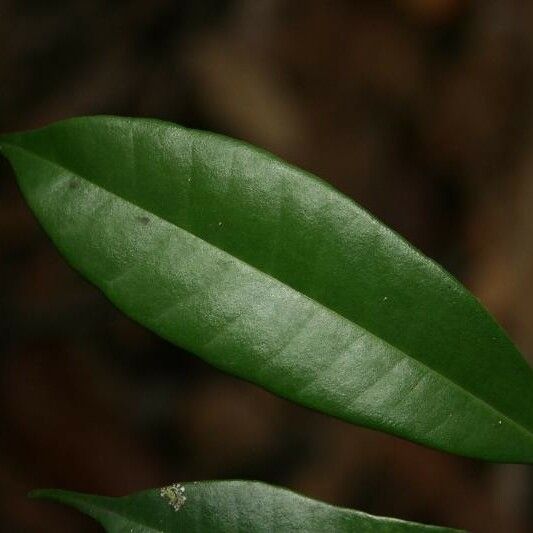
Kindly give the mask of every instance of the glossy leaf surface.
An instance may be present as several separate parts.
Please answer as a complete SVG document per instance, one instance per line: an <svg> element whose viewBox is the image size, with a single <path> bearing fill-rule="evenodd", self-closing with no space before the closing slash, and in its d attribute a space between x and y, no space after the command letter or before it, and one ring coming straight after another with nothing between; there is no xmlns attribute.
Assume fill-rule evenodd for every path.
<svg viewBox="0 0 533 533"><path fill-rule="evenodd" d="M404 533L450 533L457 530L428 526L392 519L376 517L355 511L332 506L297 494L287 490L252 481L209 481L207 482L191 483L146 491L120 498L103 497L56 490L35 491L32 496L52 500L72 506L97 520L108 533L166 533L193 532L228 533L297 532Z"/></svg>
<svg viewBox="0 0 533 533"><path fill-rule="evenodd" d="M0 146L14 166L21 189L40 222L69 262L97 286L124 312L168 340L195 353L219 368L258 384L293 401L355 423L385 431L443 450L494 461L533 462L533 371L486 311L456 280L349 199L319 179L239 141L154 120L94 117L68 120L43 129L0 138Z"/></svg>

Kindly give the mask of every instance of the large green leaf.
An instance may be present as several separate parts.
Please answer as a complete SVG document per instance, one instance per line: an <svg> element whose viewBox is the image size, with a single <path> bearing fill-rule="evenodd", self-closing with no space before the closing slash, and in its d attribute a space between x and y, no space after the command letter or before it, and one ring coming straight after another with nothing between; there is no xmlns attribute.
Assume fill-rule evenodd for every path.
<svg viewBox="0 0 533 533"><path fill-rule="evenodd" d="M140 492L126 497L116 498L89 495L57 490L42 490L33 492L32 496L52 500L72 506L98 520L108 533L177 533L181 532L238 533L286 532L387 533L453 533L451 529L428 526L392 519L376 517L367 514L322 503L287 490L252 481L208 481L189 483Z"/></svg>
<svg viewBox="0 0 533 533"><path fill-rule="evenodd" d="M47 232L70 263L96 285L125 313L177 345L183 346L219 368L260 385L284 397L351 422L386 431L443 450L494 461L533 462L533 372L503 332L481 306L456 280L347 198L321 180L241 142L153 120L96 117L67 120L40 130L0 138L0 146L15 168L22 191Z"/></svg>

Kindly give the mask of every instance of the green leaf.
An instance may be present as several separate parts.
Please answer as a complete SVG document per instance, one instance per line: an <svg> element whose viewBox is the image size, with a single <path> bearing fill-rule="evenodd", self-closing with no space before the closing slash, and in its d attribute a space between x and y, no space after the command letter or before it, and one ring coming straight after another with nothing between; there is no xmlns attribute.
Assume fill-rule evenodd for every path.
<svg viewBox="0 0 533 533"><path fill-rule="evenodd" d="M145 491L121 498L104 497L57 490L41 490L31 493L32 497L43 498L69 505L93 517L110 533L145 533L196 532L223 533L297 532L418 533L452 532L457 530L428 526L392 519L376 517L367 514L322 503L287 490L252 481L209 481L194 483L185 483L164 488Z"/></svg>
<svg viewBox="0 0 533 533"><path fill-rule="evenodd" d="M446 272L327 183L242 142L153 120L94 117L68 120L40 130L3 137L0 144L15 169L21 189L34 212L68 262L99 287L124 312L168 340L195 353L217 367L255 383L296 402L351 422L386 431L441 450L494 461L533 462L533 372L507 337L474 297Z"/></svg>

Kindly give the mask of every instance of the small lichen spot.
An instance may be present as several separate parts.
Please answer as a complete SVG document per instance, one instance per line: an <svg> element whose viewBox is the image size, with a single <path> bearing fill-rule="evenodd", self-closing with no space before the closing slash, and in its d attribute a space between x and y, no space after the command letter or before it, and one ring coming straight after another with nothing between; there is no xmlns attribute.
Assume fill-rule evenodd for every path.
<svg viewBox="0 0 533 533"><path fill-rule="evenodd" d="M167 501L168 504L176 511L177 511L183 506L187 499L184 493L185 489L182 485L178 484L174 484L160 489L160 496Z"/></svg>
<svg viewBox="0 0 533 533"><path fill-rule="evenodd" d="M500 426L502 424L502 420L499 420L498 423Z"/></svg>

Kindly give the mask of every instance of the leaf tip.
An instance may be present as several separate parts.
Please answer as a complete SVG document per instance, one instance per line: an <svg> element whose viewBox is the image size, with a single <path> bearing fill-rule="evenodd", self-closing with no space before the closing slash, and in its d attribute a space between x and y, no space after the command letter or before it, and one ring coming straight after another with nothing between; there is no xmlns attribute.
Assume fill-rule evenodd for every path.
<svg viewBox="0 0 533 533"><path fill-rule="evenodd" d="M53 500L58 499L59 493L60 491L53 489L35 489L28 492L27 497L30 499L44 499Z"/></svg>
<svg viewBox="0 0 533 533"><path fill-rule="evenodd" d="M29 492L28 491L27 497L31 499L37 499L44 498L46 497L47 489L34 489Z"/></svg>
<svg viewBox="0 0 533 533"><path fill-rule="evenodd" d="M6 149L9 142L12 136L8 134L0 134L0 153L2 153L6 156Z"/></svg>

